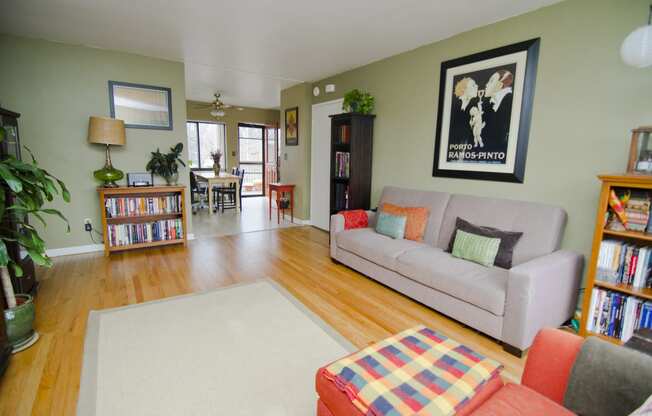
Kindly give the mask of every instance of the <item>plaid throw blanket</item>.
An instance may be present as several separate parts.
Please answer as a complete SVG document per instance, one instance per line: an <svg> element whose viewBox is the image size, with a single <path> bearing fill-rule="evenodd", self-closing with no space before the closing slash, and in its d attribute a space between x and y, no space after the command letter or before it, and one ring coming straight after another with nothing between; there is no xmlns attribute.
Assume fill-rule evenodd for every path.
<svg viewBox="0 0 652 416"><path fill-rule="evenodd" d="M331 364L323 370L323 375L345 393L351 401L364 415L375 416L420 415L452 415L469 401L479 389L502 369L502 364L478 354L461 344L423 326L417 326L386 339Z"/></svg>

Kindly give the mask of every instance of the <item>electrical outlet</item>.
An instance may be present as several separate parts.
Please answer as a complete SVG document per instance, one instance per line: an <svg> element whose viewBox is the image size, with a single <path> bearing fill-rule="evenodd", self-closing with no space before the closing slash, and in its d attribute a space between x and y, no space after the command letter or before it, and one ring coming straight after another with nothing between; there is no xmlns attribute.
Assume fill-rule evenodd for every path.
<svg viewBox="0 0 652 416"><path fill-rule="evenodd" d="M92 223L90 218L86 218L85 220L84 218L84 230L89 232L92 231Z"/></svg>

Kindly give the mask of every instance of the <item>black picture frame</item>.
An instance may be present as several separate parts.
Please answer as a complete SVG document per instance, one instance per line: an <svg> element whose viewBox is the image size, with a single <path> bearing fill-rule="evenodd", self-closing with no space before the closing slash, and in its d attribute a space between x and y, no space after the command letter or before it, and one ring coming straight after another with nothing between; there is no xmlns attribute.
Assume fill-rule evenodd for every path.
<svg viewBox="0 0 652 416"><path fill-rule="evenodd" d="M439 93L433 168L433 177L441 177L523 183L524 179L537 69L540 44L540 37L447 61L441 63ZM484 162L479 159L483 152L479 150L464 152L464 156L453 156L460 154L453 152L455 144L451 145L451 132L458 126L464 126L463 121L454 126L451 118L454 111L455 99L450 92L458 93L453 84L455 70L459 71L463 68L469 68L467 74L488 73L508 64L504 63L498 65L490 62L497 62L502 58L506 59L520 52L525 52L525 63L517 62L510 64L516 70L510 82L514 82L514 90L510 95L520 97L515 100L513 96L509 101L510 114L509 123L502 123L502 127L507 129L501 146L510 150L504 153L503 158ZM479 89L475 106L479 108L480 132L487 125L483 120L485 102L486 97L479 95L480 91L487 92ZM475 138L476 134L473 130L473 122L470 115L467 119L459 119L467 122L472 133L466 132L467 136L471 134ZM511 133L512 123L515 119L517 114L517 133ZM475 142L464 145L478 149ZM520 110L516 105L512 106L512 101L520 103ZM516 145L509 146L511 140L517 140ZM442 144L446 145L446 153L442 153ZM477 155L479 160L467 160ZM502 168L509 171L496 171ZM445 108L450 109L445 115ZM457 96L461 103L463 98ZM521 86L518 92L516 86ZM464 73L456 76L463 77ZM461 137L455 140L462 141ZM492 131L505 131L497 129ZM487 67L482 66L486 62ZM518 80L519 74L522 80ZM447 133L447 137L442 136Z"/></svg>
<svg viewBox="0 0 652 416"><path fill-rule="evenodd" d="M108 86L110 110L110 114L112 118L118 118L123 119L126 128L151 129L156 130L173 130L172 101L172 94L170 88L150 85L116 81L108 81ZM115 90L120 87L154 91L165 94L167 107L167 120L163 125L155 124L150 124L145 121L139 123L137 119L129 119L121 115L116 116Z"/></svg>
<svg viewBox="0 0 652 416"><path fill-rule="evenodd" d="M286 146L298 146L299 140L299 112L298 107L292 107L285 110L284 118L285 122L284 128L285 130L285 142ZM288 116L292 117L292 114L294 114L295 120L294 132L290 131L292 130L291 123L288 122Z"/></svg>

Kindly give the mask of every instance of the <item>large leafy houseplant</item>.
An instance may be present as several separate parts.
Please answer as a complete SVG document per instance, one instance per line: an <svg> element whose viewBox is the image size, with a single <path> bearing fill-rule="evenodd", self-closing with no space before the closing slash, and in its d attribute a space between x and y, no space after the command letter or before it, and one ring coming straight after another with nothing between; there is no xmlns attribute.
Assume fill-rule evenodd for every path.
<svg viewBox="0 0 652 416"><path fill-rule="evenodd" d="M357 89L353 89L345 94L342 106L344 111L365 114L370 114L374 110L375 104L375 99L372 95L367 92L363 92Z"/></svg>
<svg viewBox="0 0 652 416"><path fill-rule="evenodd" d="M43 207L47 202L51 202L60 194L65 202L70 202L70 194L64 183L59 179L40 167L30 150L25 147L31 158L31 163L21 161L10 155L3 158L0 162L0 276L8 309L4 312L10 342L14 345L23 341L32 334L33 308L30 295L19 295L23 305L17 305L17 296L14 291L9 272L9 266L13 269L15 276L19 278L23 276L23 270L16 260L10 257L7 246L8 243L16 243L37 265L51 267L53 261L47 256L45 242L34 227L28 222L28 218L33 218L48 226L44 215L53 215L63 219L69 232L70 228L67 220L59 210ZM0 141L5 140L5 130L0 126ZM12 198L7 198L8 193Z"/></svg>
<svg viewBox="0 0 652 416"><path fill-rule="evenodd" d="M163 177L169 185L175 183L178 178L178 165L179 163L185 167L186 165L180 157L183 149L183 143L179 143L169 149L171 151L163 155L158 148L155 152L151 152L151 158L146 167L147 171Z"/></svg>

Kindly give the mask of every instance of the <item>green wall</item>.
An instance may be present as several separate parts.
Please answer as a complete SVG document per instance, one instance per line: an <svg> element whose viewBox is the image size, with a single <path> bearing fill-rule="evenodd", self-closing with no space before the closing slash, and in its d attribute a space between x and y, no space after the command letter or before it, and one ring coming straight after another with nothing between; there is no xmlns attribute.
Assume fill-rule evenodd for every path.
<svg viewBox="0 0 652 416"><path fill-rule="evenodd" d="M310 167L311 159L310 148L311 126L312 86L306 83L302 83L282 91L281 96L281 106L280 117L282 152L280 171L281 182L296 184L294 193L295 201L295 216L304 220L309 218L310 212L309 206L310 202ZM285 146L285 137L284 120L285 108L299 107L299 142L297 146Z"/></svg>
<svg viewBox="0 0 652 416"><path fill-rule="evenodd" d="M205 104L207 103L192 101L187 101L186 108L188 120L200 121L221 122L226 124L227 150L226 168L229 169L238 164L238 123L246 123L270 125L279 123L279 110L254 108L250 107L242 107L244 110L238 110L234 108L227 109L224 117L217 119L210 115L210 108L206 109L197 108L196 104Z"/></svg>
<svg viewBox="0 0 652 416"><path fill-rule="evenodd" d="M112 159L114 166L126 172L143 172L150 153L158 147L165 150L177 142L186 143L186 113L183 63L167 61L129 54L39 40L0 35L1 74L0 79L0 106L21 113L19 124L21 142L32 150L42 166L61 178L69 187L72 194L72 204L55 203L53 207L60 208L70 221L72 230L68 235L63 226L53 219L43 233L49 248L56 248L92 244L88 234L83 231L83 218L91 218L96 227L100 230L100 207L96 188L98 184L92 177L92 172L102 166L104 161L103 146L87 144L88 117L92 115L109 116L108 81L114 80L168 87L172 90L173 131L127 129L127 146L112 148ZM184 169L179 181L187 186L189 179ZM184 160L188 156L184 149Z"/></svg>
<svg viewBox="0 0 652 416"><path fill-rule="evenodd" d="M383 186L388 185L544 202L562 206L568 211L569 219L563 246L588 254L594 225L599 186L596 174L603 172L621 172L625 168L631 128L652 123L652 68L638 69L627 67L620 61L619 48L626 35L646 21L649 0L568 0L552 6L477 29L316 82L321 88L328 83L336 83L337 93L320 95L313 103L332 100L355 88L366 89L375 96L377 105L374 132L372 203L376 204ZM440 65L443 61L541 36L540 55L524 184L438 178L432 176Z"/></svg>

